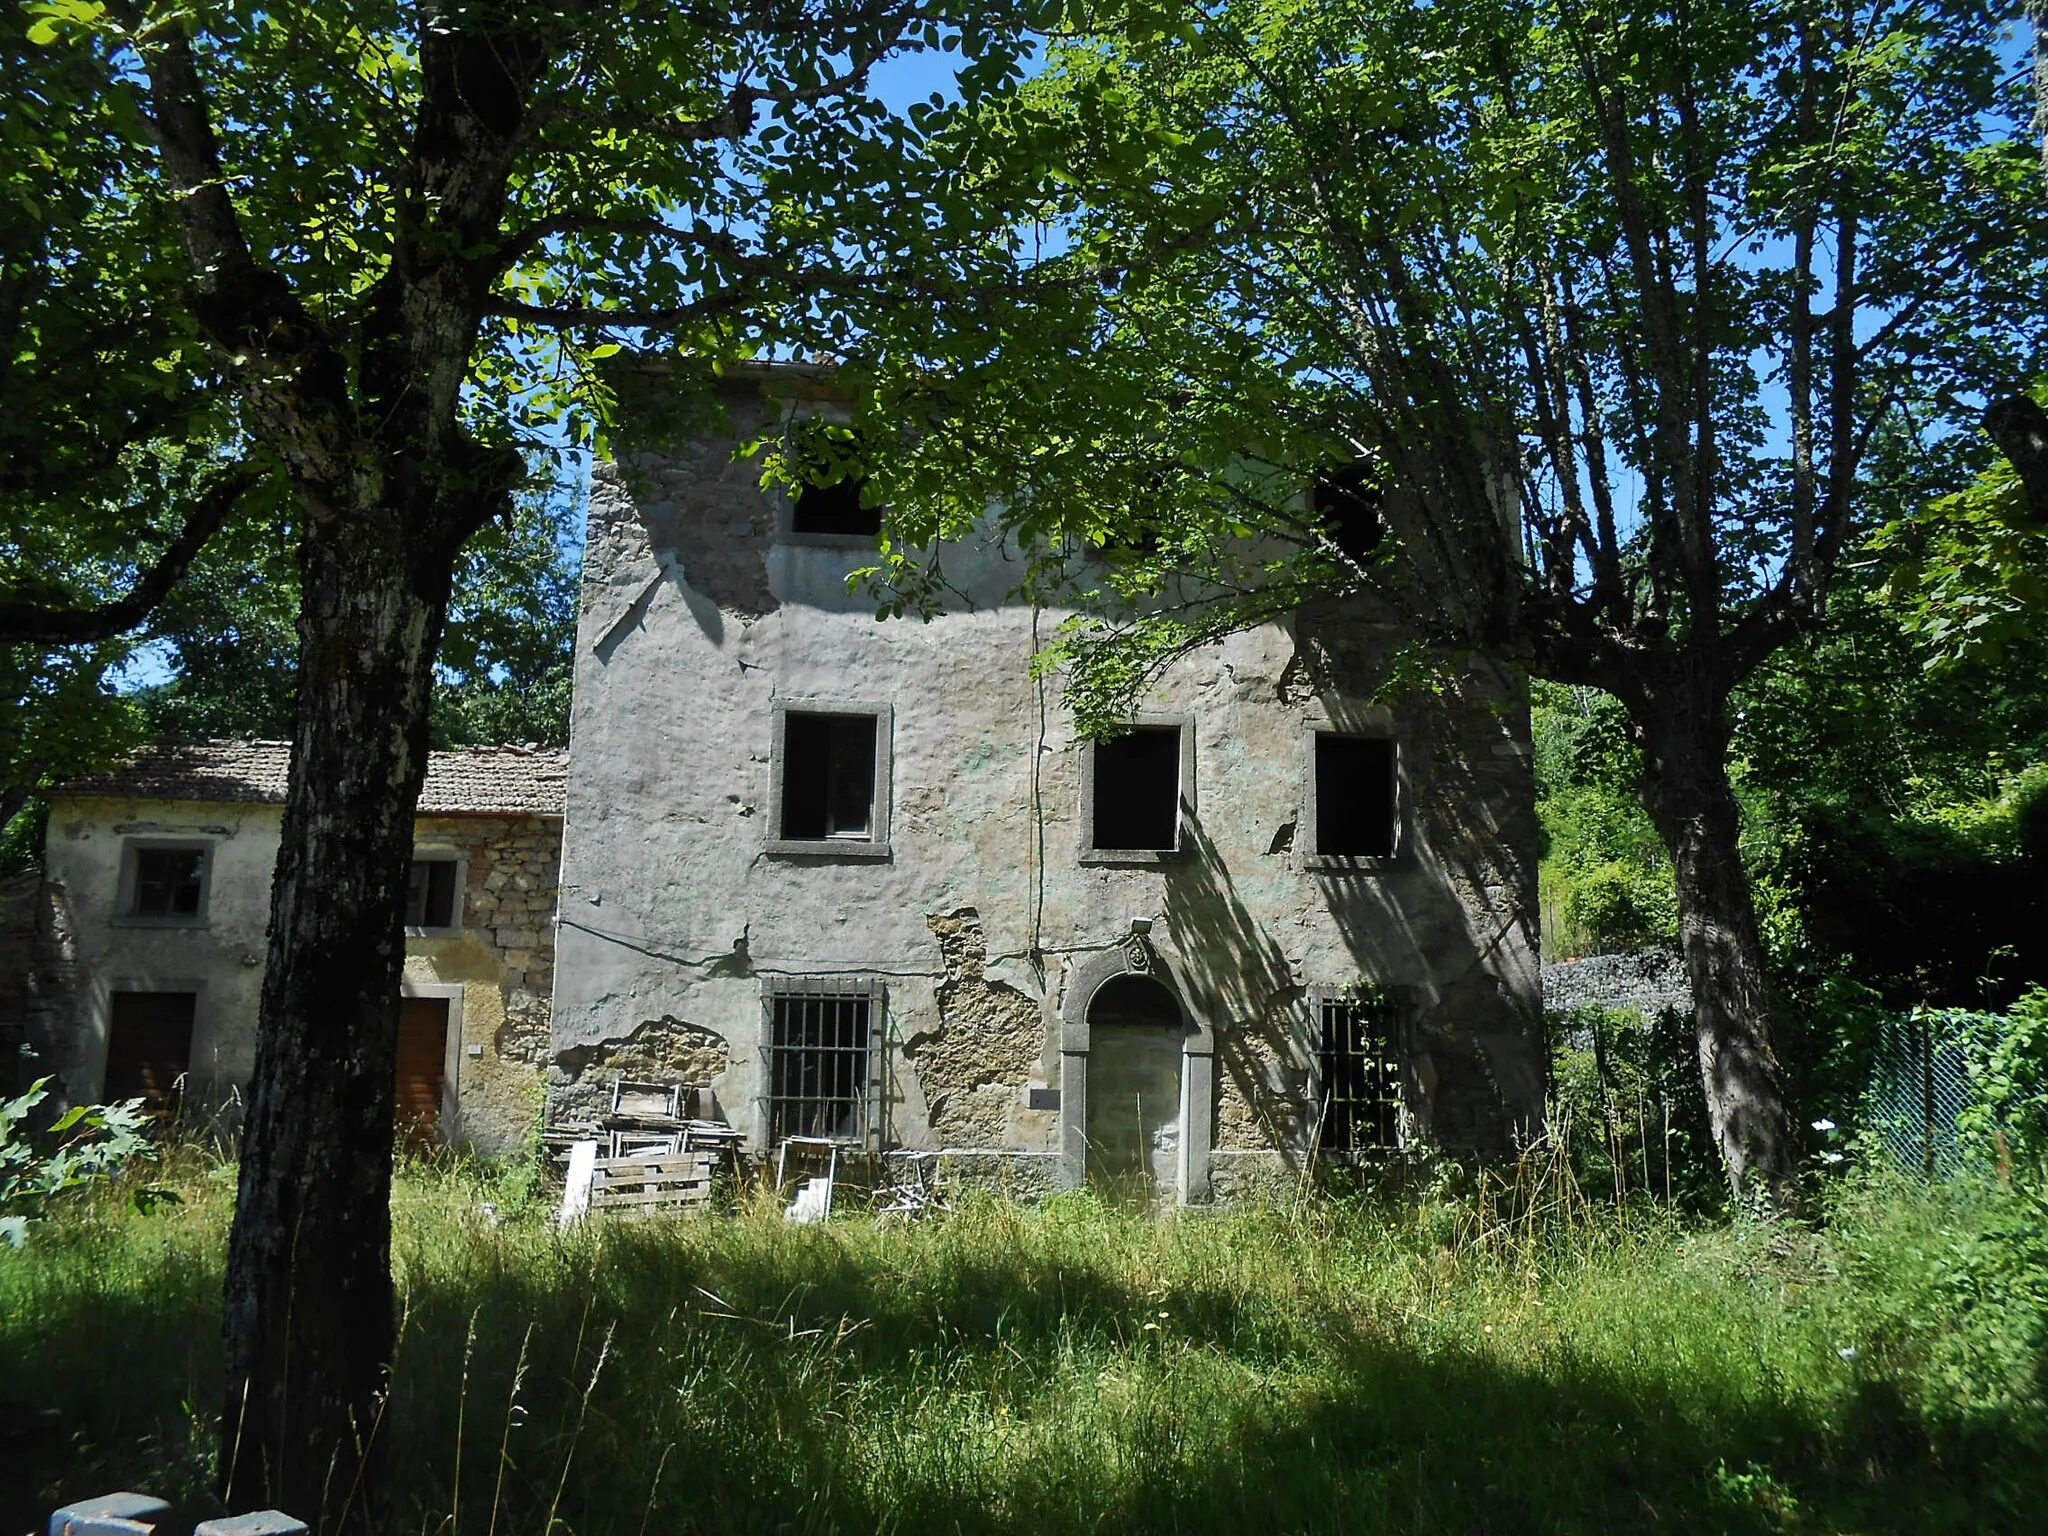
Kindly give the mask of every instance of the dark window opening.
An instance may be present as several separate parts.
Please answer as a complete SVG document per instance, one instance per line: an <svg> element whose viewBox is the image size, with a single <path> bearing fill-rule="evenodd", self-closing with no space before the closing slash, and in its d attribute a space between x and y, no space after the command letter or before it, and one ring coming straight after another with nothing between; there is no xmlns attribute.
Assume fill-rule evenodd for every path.
<svg viewBox="0 0 2048 1536"><path fill-rule="evenodd" d="M404 921L407 927L444 928L457 926L456 906L458 862L451 859L424 859L413 861L410 868Z"/></svg>
<svg viewBox="0 0 2048 1536"><path fill-rule="evenodd" d="M197 917L201 910L205 854L203 850L137 849L135 856L134 916Z"/></svg>
<svg viewBox="0 0 2048 1536"><path fill-rule="evenodd" d="M1386 999L1326 1000L1321 1006L1320 1072L1322 1091L1320 1146L1324 1151L1350 1152L1397 1149L1399 1145L1400 1065L1396 1052L1394 1008Z"/></svg>
<svg viewBox="0 0 2048 1536"><path fill-rule="evenodd" d="M797 462L799 483L792 492L792 532L796 534L839 535L873 538L881 529L882 511L878 505L862 505L868 486L864 442L847 428L813 416L793 425L792 448Z"/></svg>
<svg viewBox="0 0 2048 1536"><path fill-rule="evenodd" d="M805 484L797 490L793 501L792 530L798 534L821 534L872 537L881 532L882 508L863 504L864 490L868 483L866 476L848 474L830 484Z"/></svg>
<svg viewBox="0 0 2048 1536"><path fill-rule="evenodd" d="M1379 487L1375 466L1360 462L1318 474L1312 489L1311 502L1313 510L1341 552L1354 560L1361 559L1379 545L1386 533L1383 490Z"/></svg>
<svg viewBox="0 0 2048 1536"><path fill-rule="evenodd" d="M1317 733L1315 744L1316 852L1323 855L1382 858L1391 857L1396 850L1398 805L1395 743L1388 739Z"/></svg>
<svg viewBox="0 0 2048 1536"><path fill-rule="evenodd" d="M772 1146L791 1136L820 1137L849 1142L865 1142L875 1122L876 1075L871 1047L871 996L865 992L784 994L773 996L767 1104L769 1141Z"/></svg>
<svg viewBox="0 0 2048 1536"><path fill-rule="evenodd" d="M809 714L790 712L784 716L780 837L789 840L871 840L874 821L877 721L874 715Z"/></svg>
<svg viewBox="0 0 2048 1536"><path fill-rule="evenodd" d="M105 1102L142 1098L161 1113L174 1112L190 1065L196 1003L194 992L139 992L117 991L110 993L107 1053L101 1095Z"/></svg>
<svg viewBox="0 0 2048 1536"><path fill-rule="evenodd" d="M1171 851L1178 847L1181 754L1179 727L1136 727L1093 745L1094 759L1092 848L1110 851Z"/></svg>

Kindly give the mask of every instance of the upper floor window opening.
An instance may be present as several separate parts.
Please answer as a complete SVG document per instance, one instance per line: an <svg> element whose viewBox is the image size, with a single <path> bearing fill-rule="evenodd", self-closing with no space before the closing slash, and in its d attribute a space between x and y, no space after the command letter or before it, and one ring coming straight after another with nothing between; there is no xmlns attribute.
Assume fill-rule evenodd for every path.
<svg viewBox="0 0 2048 1536"><path fill-rule="evenodd" d="M1178 852L1181 846L1181 818L1190 775L1188 726L1182 722L1140 722L1106 739L1088 743L1085 773L1087 799L1085 855L1154 855Z"/></svg>
<svg viewBox="0 0 2048 1536"><path fill-rule="evenodd" d="M1314 734L1312 854L1335 858L1391 859L1399 848L1399 782L1397 745L1391 738L1318 731Z"/></svg>
<svg viewBox="0 0 2048 1536"><path fill-rule="evenodd" d="M1341 552L1352 560L1361 560L1379 546L1387 531L1384 516L1384 494L1377 465L1362 460L1327 469L1316 476L1310 494L1311 509Z"/></svg>
<svg viewBox="0 0 2048 1536"><path fill-rule="evenodd" d="M887 855L888 713L887 707L823 704L777 706L771 765L772 778L769 833L772 851L875 858Z"/></svg>
<svg viewBox="0 0 2048 1536"><path fill-rule="evenodd" d="M871 539L881 531L882 506L871 502L865 443L850 429L822 418L807 418L794 429L793 451L799 468L799 482L792 491L791 532L799 536Z"/></svg>
<svg viewBox="0 0 2048 1536"><path fill-rule="evenodd" d="M461 863L457 858L449 856L415 858L410 867L404 921L406 927L414 929L444 929L458 927Z"/></svg>
<svg viewBox="0 0 2048 1536"><path fill-rule="evenodd" d="M117 919L141 924L200 925L207 919L212 849L208 844L157 845L130 844L123 859L120 897L116 907Z"/></svg>

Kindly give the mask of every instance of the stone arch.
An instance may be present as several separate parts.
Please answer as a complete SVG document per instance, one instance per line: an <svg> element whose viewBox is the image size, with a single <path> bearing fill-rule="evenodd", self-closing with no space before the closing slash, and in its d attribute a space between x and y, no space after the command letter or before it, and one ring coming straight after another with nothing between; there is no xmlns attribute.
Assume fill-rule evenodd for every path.
<svg viewBox="0 0 2048 1536"><path fill-rule="evenodd" d="M1107 981L1129 974L1149 975L1174 996L1189 1032L1189 1053L1213 1056L1215 1047L1212 1026L1191 1003L1193 994L1186 980L1185 968L1179 958L1152 945L1144 936L1137 935L1084 961L1069 974L1061 1000L1061 1051L1086 1053L1089 1047L1088 1009L1096 993ZM1142 953L1144 963L1136 963Z"/></svg>
<svg viewBox="0 0 2048 1536"><path fill-rule="evenodd" d="M1154 946L1146 934L1135 933L1082 962L1069 974L1061 1000L1061 1101L1060 1136L1062 1181L1069 1187L1081 1187L1086 1181L1087 1077L1091 1038L1089 1009L1101 987L1120 977L1138 975L1156 981L1176 1002L1184 1028L1176 1196L1180 1204L1207 1201L1209 1189L1209 1157L1213 1132L1213 1026L1196 1006L1181 959Z"/></svg>

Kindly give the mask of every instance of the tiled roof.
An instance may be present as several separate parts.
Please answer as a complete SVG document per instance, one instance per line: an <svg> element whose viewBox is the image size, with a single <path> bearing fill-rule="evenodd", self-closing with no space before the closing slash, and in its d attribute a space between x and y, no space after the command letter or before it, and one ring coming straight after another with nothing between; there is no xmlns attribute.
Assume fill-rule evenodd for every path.
<svg viewBox="0 0 2048 1536"><path fill-rule="evenodd" d="M152 746L105 773L68 782L59 792L70 796L253 803L284 802L290 754L289 742L228 740ZM505 813L562 815L568 754L562 751L506 746L480 746L430 754L428 772L418 806L420 814Z"/></svg>

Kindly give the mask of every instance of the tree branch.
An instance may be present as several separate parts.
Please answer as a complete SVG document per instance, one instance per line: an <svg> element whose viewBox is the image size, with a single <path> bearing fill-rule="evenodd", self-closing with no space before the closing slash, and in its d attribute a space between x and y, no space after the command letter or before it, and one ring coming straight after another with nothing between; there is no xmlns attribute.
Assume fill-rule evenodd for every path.
<svg viewBox="0 0 2048 1536"><path fill-rule="evenodd" d="M204 545L223 524L241 498L261 477L246 461L215 473L186 517L183 528L153 565L122 598L88 608L57 607L15 598L0 597L0 644L76 644L102 640L136 627L152 611L184 573Z"/></svg>
<svg viewBox="0 0 2048 1536"><path fill-rule="evenodd" d="M2015 396L1997 401L1986 410L1982 425L2019 474L2030 511L2036 522L2048 524L2048 412L2028 396Z"/></svg>

